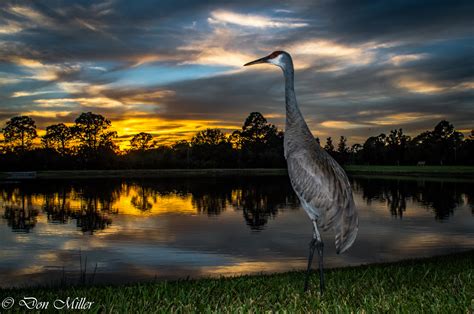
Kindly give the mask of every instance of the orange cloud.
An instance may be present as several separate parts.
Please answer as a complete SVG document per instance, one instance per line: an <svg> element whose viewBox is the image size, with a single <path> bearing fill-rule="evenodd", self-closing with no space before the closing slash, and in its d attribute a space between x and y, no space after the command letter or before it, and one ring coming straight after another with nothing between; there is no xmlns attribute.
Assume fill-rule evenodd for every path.
<svg viewBox="0 0 474 314"><path fill-rule="evenodd" d="M429 55L427 54L406 54L404 55L397 55L390 57L389 62L396 66L398 66L408 62L419 60L426 58Z"/></svg>
<svg viewBox="0 0 474 314"><path fill-rule="evenodd" d="M1 25L0 26L0 34L5 34L10 35L22 31L23 29L19 23L13 21L7 20L5 24Z"/></svg>
<svg viewBox="0 0 474 314"><path fill-rule="evenodd" d="M430 115L425 113L415 112L411 112L407 113L392 114L372 121L373 123L379 125L399 125L404 123L408 123L428 119L442 119L444 115Z"/></svg>
<svg viewBox="0 0 474 314"><path fill-rule="evenodd" d="M321 123L321 126L328 128L341 129L352 129L366 127L368 126L365 124L355 123L348 121L334 121L330 120L332 121L325 121Z"/></svg>
<svg viewBox="0 0 474 314"><path fill-rule="evenodd" d="M442 92L445 88L445 87L436 84L431 82L423 81L422 80L409 77L405 77L400 79L397 83L398 87L405 89L411 92L427 94L430 94Z"/></svg>

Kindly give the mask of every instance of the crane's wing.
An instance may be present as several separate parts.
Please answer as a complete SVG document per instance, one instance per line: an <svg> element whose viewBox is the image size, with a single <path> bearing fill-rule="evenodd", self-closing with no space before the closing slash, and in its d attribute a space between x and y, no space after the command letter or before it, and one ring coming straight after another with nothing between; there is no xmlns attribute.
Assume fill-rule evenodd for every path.
<svg viewBox="0 0 474 314"><path fill-rule="evenodd" d="M358 217L352 195L352 190L348 178L342 168L327 152L318 147L315 149L306 149L295 152L287 157L288 169L291 183L296 193L302 202L309 215L316 220L318 226L325 230L332 228L336 234L335 238L336 249L338 253L343 252L351 246L357 236L358 228Z"/></svg>

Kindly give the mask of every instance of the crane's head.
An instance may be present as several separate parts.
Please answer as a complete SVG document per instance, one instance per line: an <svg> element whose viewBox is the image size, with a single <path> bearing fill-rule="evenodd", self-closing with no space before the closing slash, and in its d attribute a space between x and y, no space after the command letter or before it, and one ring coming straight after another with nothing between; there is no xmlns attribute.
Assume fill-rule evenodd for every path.
<svg viewBox="0 0 474 314"><path fill-rule="evenodd" d="M293 64L290 56L287 52L283 51L275 51L269 55L264 57L245 64L244 65L244 66L248 66L256 64L265 63L269 63L278 66L283 69L285 69L287 65Z"/></svg>

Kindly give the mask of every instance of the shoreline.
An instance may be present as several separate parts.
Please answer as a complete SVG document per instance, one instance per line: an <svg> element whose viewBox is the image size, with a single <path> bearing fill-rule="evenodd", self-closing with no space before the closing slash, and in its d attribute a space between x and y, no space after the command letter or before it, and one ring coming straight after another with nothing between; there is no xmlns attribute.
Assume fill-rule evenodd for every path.
<svg viewBox="0 0 474 314"><path fill-rule="evenodd" d="M42 171L8 172L0 172L0 180L20 180L43 179L83 179L106 178L159 178L182 177L220 177L231 176L278 176L287 175L287 168L243 168L241 169L134 169L112 170L64 170ZM408 177L452 177L468 179L474 178L474 166L369 166L349 165L344 167L347 173L354 176L365 175L373 176L374 175L385 176Z"/></svg>

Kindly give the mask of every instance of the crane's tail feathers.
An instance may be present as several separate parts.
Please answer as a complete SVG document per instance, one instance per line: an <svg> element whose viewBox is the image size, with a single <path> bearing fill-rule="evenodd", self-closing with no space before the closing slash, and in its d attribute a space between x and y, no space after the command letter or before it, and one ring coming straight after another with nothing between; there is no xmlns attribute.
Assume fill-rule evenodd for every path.
<svg viewBox="0 0 474 314"><path fill-rule="evenodd" d="M353 230L350 235L346 240L341 242L343 243L338 246L337 243L337 239L336 242L336 250L337 254L343 253L344 252L351 247L355 240L357 236L358 228L357 228Z"/></svg>
<svg viewBox="0 0 474 314"><path fill-rule="evenodd" d="M358 217L355 211L353 211L348 215L343 217L339 225L335 227L336 233L336 237L335 241L337 254L343 253L345 251L353 244L357 236L358 230Z"/></svg>

